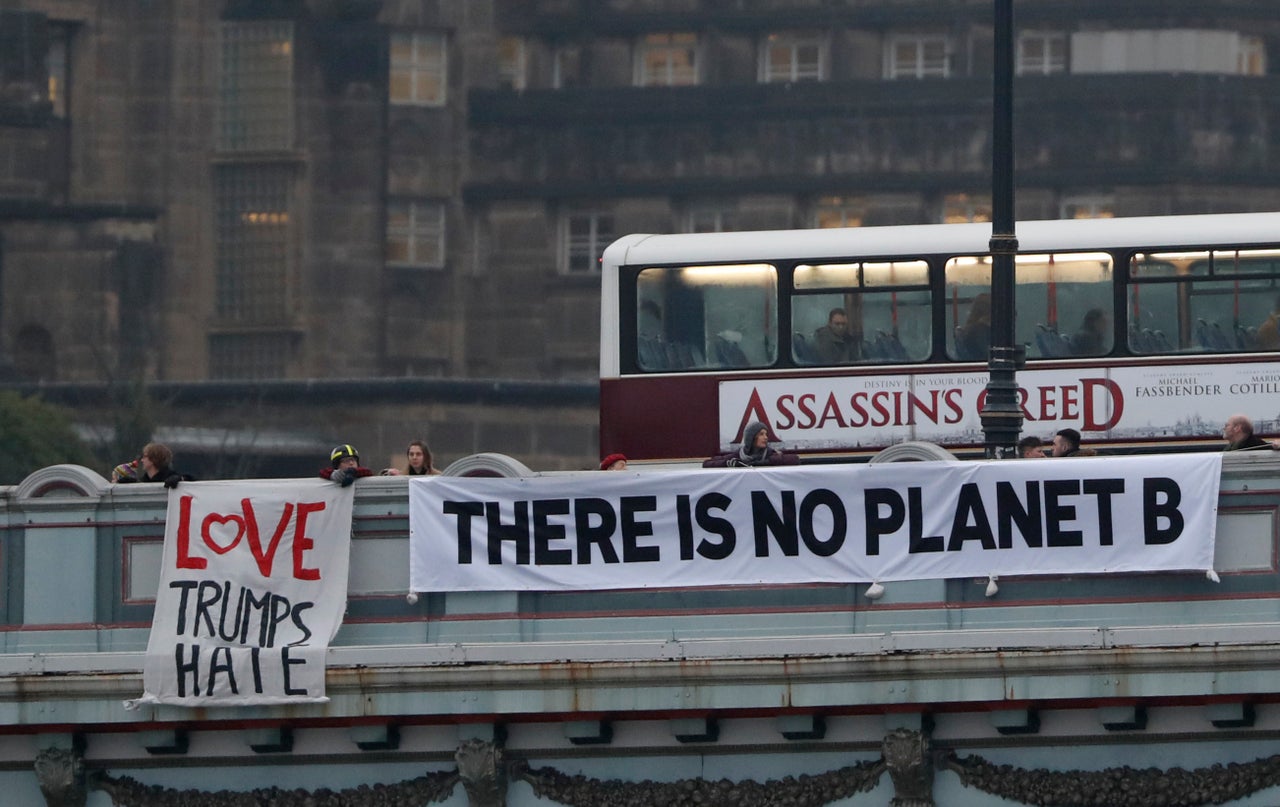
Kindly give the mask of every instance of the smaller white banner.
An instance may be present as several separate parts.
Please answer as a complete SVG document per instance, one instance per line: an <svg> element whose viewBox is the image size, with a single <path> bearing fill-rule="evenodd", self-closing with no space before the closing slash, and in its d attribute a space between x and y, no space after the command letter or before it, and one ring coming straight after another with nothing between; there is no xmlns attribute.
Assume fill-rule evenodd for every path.
<svg viewBox="0 0 1280 807"><path fill-rule="evenodd" d="M512 479L429 477L410 482L411 586L415 591L571 590L824 582L838 583L1010 575L1202 570L1212 569L1221 454L941 463L910 463L656 472L618 472Z"/></svg>
<svg viewBox="0 0 1280 807"><path fill-rule="evenodd" d="M144 696L130 704L161 703L195 707L325 701L325 664L328 646L340 625L346 603L354 488L318 479L193 482L183 483L169 493L162 572L144 668Z"/></svg>

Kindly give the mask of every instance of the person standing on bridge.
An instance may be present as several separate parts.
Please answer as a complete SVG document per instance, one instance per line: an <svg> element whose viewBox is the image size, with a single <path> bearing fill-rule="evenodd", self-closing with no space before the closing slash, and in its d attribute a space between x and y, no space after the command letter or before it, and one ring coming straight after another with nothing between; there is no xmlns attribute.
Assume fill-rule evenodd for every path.
<svg viewBox="0 0 1280 807"><path fill-rule="evenodd" d="M321 478L337 482L343 487L349 486L358 478L373 476L372 470L359 466L359 453L351 444L344 444L336 447L331 452L331 467L322 469L319 474Z"/></svg>
<svg viewBox="0 0 1280 807"><path fill-rule="evenodd" d="M748 467L794 465L799 465L799 457L796 453L780 451L769 447L769 430L766 424L757 421L749 424L744 432L742 445L739 450L716 455L704 461L703 467Z"/></svg>
<svg viewBox="0 0 1280 807"><path fill-rule="evenodd" d="M1235 414L1228 418L1222 430L1222 437L1228 441L1224 451L1242 451L1268 449L1273 450L1280 449L1280 442L1269 442L1255 435L1252 421L1244 414Z"/></svg>

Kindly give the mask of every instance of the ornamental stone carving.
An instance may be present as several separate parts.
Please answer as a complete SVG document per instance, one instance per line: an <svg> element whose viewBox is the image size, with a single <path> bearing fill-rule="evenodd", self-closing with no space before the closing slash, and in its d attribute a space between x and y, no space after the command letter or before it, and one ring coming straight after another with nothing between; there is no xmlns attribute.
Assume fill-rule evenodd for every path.
<svg viewBox="0 0 1280 807"><path fill-rule="evenodd" d="M1075 807L1194 807L1231 802L1280 783L1280 754L1248 763L1220 764L1188 771L1180 768L1158 769L1110 768L1098 771L1052 771L1041 769L1022 769L1007 765L995 765L978 756L959 758L953 755L944 762L946 768L956 773L964 785L1011 800L1034 805L1071 805Z"/></svg>
<svg viewBox="0 0 1280 807"><path fill-rule="evenodd" d="M750 807L767 804L786 805L790 807L819 807L873 789L885 770L884 762L877 760L857 764L819 775L791 777L766 782L690 779L669 782L608 780L591 779L580 775L570 776L551 768L527 769L513 768L512 777L529 783L537 796L571 807L733 807Z"/></svg>
<svg viewBox="0 0 1280 807"><path fill-rule="evenodd" d="M83 759L79 752L68 749L51 748L42 750L37 754L34 763L34 768L40 788L48 807L84 807L87 800L87 788L85 778Z"/></svg>
<svg viewBox="0 0 1280 807"><path fill-rule="evenodd" d="M494 743L480 740L469 740L462 743L455 752L459 776L468 795L470 807L506 807L507 778L504 766L502 749Z"/></svg>
<svg viewBox="0 0 1280 807"><path fill-rule="evenodd" d="M95 780L95 787L107 793L115 807L242 807L246 805L260 805L274 807L413 807L445 801L451 797L459 780L456 770L429 774L392 785L367 785L335 791L324 788L315 790L266 788L249 791L218 791L182 790L146 785L128 777L113 777L103 774Z"/></svg>
<svg viewBox="0 0 1280 807"><path fill-rule="evenodd" d="M895 788L895 795L891 802L891 807L935 807L932 797L933 767L930 756L928 736L923 733L906 729L897 729L885 736L882 745L883 758Z"/></svg>

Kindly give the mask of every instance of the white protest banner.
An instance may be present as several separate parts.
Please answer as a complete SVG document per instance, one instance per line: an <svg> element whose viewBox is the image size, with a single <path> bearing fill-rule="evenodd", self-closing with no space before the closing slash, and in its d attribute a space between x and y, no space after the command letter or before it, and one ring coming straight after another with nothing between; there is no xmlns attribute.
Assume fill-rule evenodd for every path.
<svg viewBox="0 0 1280 807"><path fill-rule="evenodd" d="M144 669L144 696L130 704L159 703L196 707L325 701L325 662L328 646L339 626L345 609L354 489L318 479L193 482L183 483L169 494L161 577Z"/></svg>
<svg viewBox="0 0 1280 807"><path fill-rule="evenodd" d="M838 583L1010 575L1202 570L1212 569L1221 454L941 463L900 463L656 472L620 472L510 479L433 477L410 482L411 588L416 591L571 590L824 582Z"/></svg>

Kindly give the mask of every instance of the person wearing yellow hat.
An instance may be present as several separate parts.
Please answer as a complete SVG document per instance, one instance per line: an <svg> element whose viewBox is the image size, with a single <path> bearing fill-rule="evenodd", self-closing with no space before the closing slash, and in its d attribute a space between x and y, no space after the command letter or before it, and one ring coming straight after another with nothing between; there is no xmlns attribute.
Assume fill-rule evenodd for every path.
<svg viewBox="0 0 1280 807"><path fill-rule="evenodd" d="M321 478L337 482L344 487L351 485L358 478L372 476L373 472L369 469L359 465L359 453L351 444L343 444L332 449L330 457L331 467L322 469L319 474Z"/></svg>

